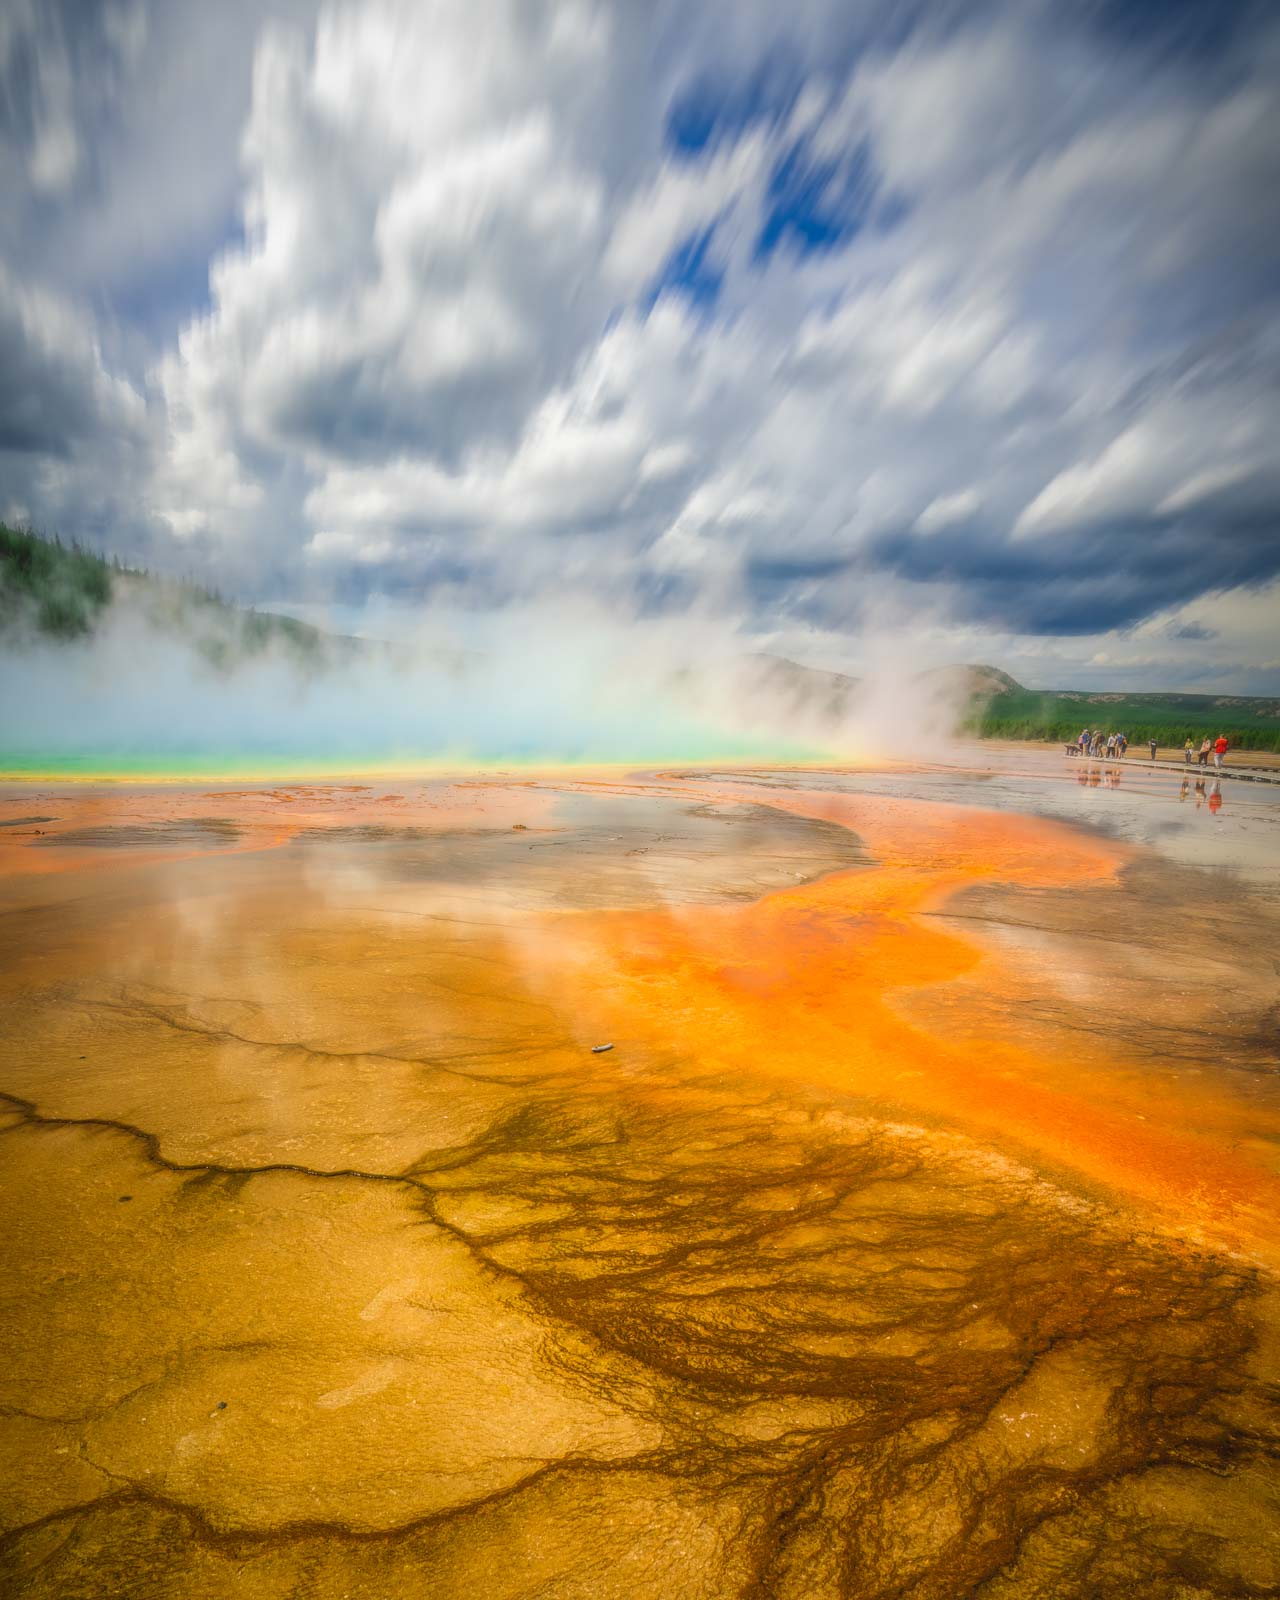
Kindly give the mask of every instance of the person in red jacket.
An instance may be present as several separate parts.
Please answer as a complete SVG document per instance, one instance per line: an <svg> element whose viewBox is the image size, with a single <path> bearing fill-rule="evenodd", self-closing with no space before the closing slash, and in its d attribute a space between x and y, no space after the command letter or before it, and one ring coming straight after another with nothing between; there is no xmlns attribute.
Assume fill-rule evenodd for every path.
<svg viewBox="0 0 1280 1600"><path fill-rule="evenodd" d="M1214 744L1214 761L1216 770L1221 773L1223 760L1228 747L1228 739L1220 733Z"/></svg>

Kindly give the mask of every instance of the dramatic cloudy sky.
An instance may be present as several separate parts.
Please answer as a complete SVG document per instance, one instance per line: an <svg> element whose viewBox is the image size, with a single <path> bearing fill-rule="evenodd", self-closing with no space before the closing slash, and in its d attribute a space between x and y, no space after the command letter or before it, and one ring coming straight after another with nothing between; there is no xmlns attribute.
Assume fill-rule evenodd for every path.
<svg viewBox="0 0 1280 1600"><path fill-rule="evenodd" d="M0 512L286 607L336 602L343 618L420 604L487 616L549 597L627 614L681 615L823 664L856 666L868 638L912 638L930 658L995 660L1032 683L1280 689L1280 162L1280 9L1220 0L1012 0L1006 4L856 0L509 0L218 0L0 0Z"/></svg>

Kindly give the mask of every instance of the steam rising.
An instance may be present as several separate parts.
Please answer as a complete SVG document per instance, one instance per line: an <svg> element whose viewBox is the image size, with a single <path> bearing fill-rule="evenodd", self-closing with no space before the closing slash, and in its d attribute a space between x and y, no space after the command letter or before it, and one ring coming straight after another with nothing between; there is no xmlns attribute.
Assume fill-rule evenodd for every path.
<svg viewBox="0 0 1280 1600"><path fill-rule="evenodd" d="M170 629L126 598L108 607L91 637L70 643L35 639L7 652L0 710L0 762L27 771L334 771L426 765L724 760L854 761L935 751L956 721L956 684L945 675L916 675L895 664L859 681L745 649L741 636L701 619L625 620L550 604L502 614L501 627L430 615L396 642L329 638L313 658L302 658L283 636L254 654L215 648L219 640Z"/></svg>

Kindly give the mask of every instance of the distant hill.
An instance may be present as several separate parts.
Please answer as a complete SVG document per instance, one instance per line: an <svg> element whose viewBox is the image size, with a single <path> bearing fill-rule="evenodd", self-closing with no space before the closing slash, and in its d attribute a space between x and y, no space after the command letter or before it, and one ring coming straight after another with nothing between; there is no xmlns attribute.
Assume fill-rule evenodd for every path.
<svg viewBox="0 0 1280 1600"><path fill-rule="evenodd" d="M1067 742L1077 737L1083 727L1125 732L1134 744L1155 737L1163 744L1224 732L1236 748L1280 751L1280 698L1197 694L1029 689L1001 669L985 664L962 664L921 671L914 680L932 691L937 700L955 709L963 730L985 737ZM810 668L782 657L762 654L750 657L749 689L770 692L799 721L836 723L854 709L860 681L850 675Z"/></svg>
<svg viewBox="0 0 1280 1600"><path fill-rule="evenodd" d="M835 717L851 710L862 681L848 674L804 666L787 658L760 653L749 657L758 686L790 696L798 710L822 709ZM1002 694L1026 692L1016 680L998 668L982 664L960 664L924 670L913 675L913 683L923 687L929 696L964 709Z"/></svg>
<svg viewBox="0 0 1280 1600"><path fill-rule="evenodd" d="M109 605L118 603L155 628L178 633L212 664L222 667L276 648L300 667L319 669L361 648L360 641L329 634L292 618L235 605L209 589L192 582L164 578L70 544L0 523L0 637L15 643L32 639L71 641L91 636L104 623Z"/></svg>
<svg viewBox="0 0 1280 1600"><path fill-rule="evenodd" d="M1011 675L990 665L960 665L932 669L921 674L924 680L937 679L944 680L953 691L958 691L967 701L978 701L1008 693L1012 694L1028 692Z"/></svg>
<svg viewBox="0 0 1280 1600"><path fill-rule="evenodd" d="M785 658L764 653L753 653L743 660L743 686L748 693L764 694L785 713L791 712L807 720L813 718L835 721L848 714L858 687L858 680L842 673L808 667Z"/></svg>

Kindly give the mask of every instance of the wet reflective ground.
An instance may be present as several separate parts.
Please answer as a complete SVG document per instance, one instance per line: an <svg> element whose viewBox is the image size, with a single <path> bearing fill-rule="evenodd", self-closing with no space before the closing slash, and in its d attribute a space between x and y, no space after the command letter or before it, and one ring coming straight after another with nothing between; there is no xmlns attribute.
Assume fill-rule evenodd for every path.
<svg viewBox="0 0 1280 1600"><path fill-rule="evenodd" d="M1277 1562L1277 1008L1280 929L1272 869L1280 810L1263 791L1197 811L1174 774L1092 787L1047 761L985 772L639 774L240 790L16 788L1 795L0 1010L3 1020L0 1474L2 1592L21 1596L297 1596L654 1597L1233 1596L1275 1593Z"/></svg>

